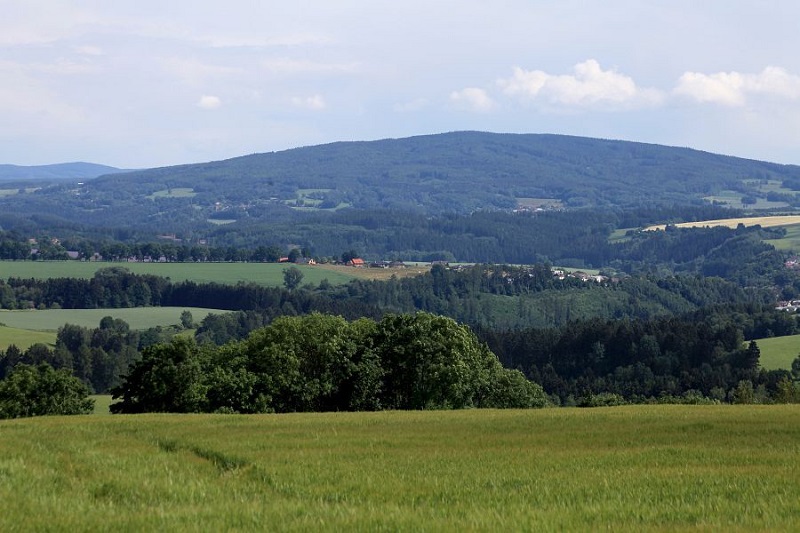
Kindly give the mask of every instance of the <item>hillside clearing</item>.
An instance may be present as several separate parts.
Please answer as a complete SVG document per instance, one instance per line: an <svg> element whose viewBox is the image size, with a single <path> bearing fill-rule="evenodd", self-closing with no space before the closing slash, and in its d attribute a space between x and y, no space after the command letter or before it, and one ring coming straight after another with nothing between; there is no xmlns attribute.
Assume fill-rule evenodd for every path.
<svg viewBox="0 0 800 533"><path fill-rule="evenodd" d="M662 531L666 530L791 531L800 527L797 503L800 498L800 406L638 406L625 408L301 414L297 415L163 415L51 417L0 422L0 496L4 503L0 529L127 530L315 530L485 530L516 531L597 530Z"/></svg>
<svg viewBox="0 0 800 533"><path fill-rule="evenodd" d="M34 344L39 343L49 345L54 345L56 340L56 335L52 332L36 331L14 327L8 327L0 324L0 350L5 350L12 344L24 351ZM3 318L0 318L1 323Z"/></svg>
<svg viewBox="0 0 800 533"><path fill-rule="evenodd" d="M781 369L790 370L792 363L800 354L800 335L795 335L791 336L787 336L758 339L756 341L761 353L760 360L761 367L767 370L772 370Z"/></svg>
<svg viewBox="0 0 800 533"><path fill-rule="evenodd" d="M139 307L137 308L88 309L31 310L19 311L0 310L0 322L10 327L36 331L55 331L66 323L89 328L96 328L102 318L108 316L121 319L128 323L132 329L141 330L159 326L180 325L180 315L185 310L190 311L195 322L199 322L209 314L214 313L222 314L228 311L205 308L187 307Z"/></svg>

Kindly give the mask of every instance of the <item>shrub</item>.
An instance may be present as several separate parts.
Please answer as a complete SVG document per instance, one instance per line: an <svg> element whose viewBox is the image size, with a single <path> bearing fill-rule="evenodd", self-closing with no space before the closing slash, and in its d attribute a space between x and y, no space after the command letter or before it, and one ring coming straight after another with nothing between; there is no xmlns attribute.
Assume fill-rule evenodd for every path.
<svg viewBox="0 0 800 533"><path fill-rule="evenodd" d="M47 363L42 363L37 366L22 364L16 365L6 378L0 382L0 418L13 418L50 415L70 415L92 413L95 401L89 398L89 390L87 386L64 369L56 370Z"/></svg>

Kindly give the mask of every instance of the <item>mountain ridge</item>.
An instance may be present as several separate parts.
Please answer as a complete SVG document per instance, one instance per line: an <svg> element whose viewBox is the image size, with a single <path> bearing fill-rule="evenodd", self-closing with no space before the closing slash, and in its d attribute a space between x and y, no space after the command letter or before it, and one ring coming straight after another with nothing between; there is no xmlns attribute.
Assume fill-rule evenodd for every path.
<svg viewBox="0 0 800 533"><path fill-rule="evenodd" d="M42 165L27 165L0 164L0 181L9 181L38 180L44 181L57 180L92 179L100 176L126 171L115 167L93 163L79 161Z"/></svg>

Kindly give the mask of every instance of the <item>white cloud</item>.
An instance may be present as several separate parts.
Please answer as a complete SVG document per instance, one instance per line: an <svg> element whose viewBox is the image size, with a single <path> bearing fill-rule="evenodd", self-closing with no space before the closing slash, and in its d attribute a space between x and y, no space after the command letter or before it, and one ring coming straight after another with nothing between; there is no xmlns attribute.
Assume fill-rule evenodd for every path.
<svg viewBox="0 0 800 533"><path fill-rule="evenodd" d="M163 69L172 74L180 78L186 83L193 85L200 85L205 83L209 79L227 79L240 73L239 69L232 67L208 64L198 60L173 57L161 60Z"/></svg>
<svg viewBox="0 0 800 533"><path fill-rule="evenodd" d="M419 98L406 102L395 104L393 108L395 112L404 113L409 112L413 112L421 110L428 106L430 102L424 98Z"/></svg>
<svg viewBox="0 0 800 533"><path fill-rule="evenodd" d="M325 101L321 95L317 94L309 97L293 97L291 101L293 106L314 111L324 110L327 106Z"/></svg>
<svg viewBox="0 0 800 533"><path fill-rule="evenodd" d="M540 70L527 71L519 67L515 67L510 78L500 79L497 83L507 95L533 101L543 102L548 105L589 108L593 107L606 108L610 106L616 108L643 107L660 104L664 96L657 90L638 87L632 78L611 70L603 70L597 60L591 59L575 65L572 75L553 75Z"/></svg>
<svg viewBox="0 0 800 533"><path fill-rule="evenodd" d="M680 78L674 90L674 94L687 97L701 103L709 102L727 106L741 106L745 104L749 95L759 95L770 96L788 99L800 99L800 76L792 75L780 67L768 66L761 73L751 74L735 72L722 72L711 74L706 74L694 72L685 72Z"/></svg>
<svg viewBox="0 0 800 533"><path fill-rule="evenodd" d="M281 74L301 74L308 73L317 74L340 73L351 73L358 70L358 65L355 63L327 63L305 60L300 60L285 58L276 58L274 59L264 60L261 64L264 69L271 72Z"/></svg>
<svg viewBox="0 0 800 533"><path fill-rule="evenodd" d="M333 39L326 35L299 32L301 33L297 33L275 36L245 36L237 34L235 35L220 35L209 37L210 46L216 48L257 48L280 47L295 47L311 45L329 45L333 43Z"/></svg>
<svg viewBox="0 0 800 533"><path fill-rule="evenodd" d="M221 100L219 97L211 95L203 95L199 100L196 105L202 109L211 110L218 109L222 104Z"/></svg>
<svg viewBox="0 0 800 533"><path fill-rule="evenodd" d="M74 125L83 119L82 111L68 102L31 74L34 69L9 61L0 61L0 77L3 81L0 85L0 131L16 131L33 127L58 129Z"/></svg>
<svg viewBox="0 0 800 533"><path fill-rule="evenodd" d="M495 107L495 103L484 89L476 88L466 88L460 91L455 91L450 94L450 100L460 108L467 109L472 111L485 113L490 111Z"/></svg>

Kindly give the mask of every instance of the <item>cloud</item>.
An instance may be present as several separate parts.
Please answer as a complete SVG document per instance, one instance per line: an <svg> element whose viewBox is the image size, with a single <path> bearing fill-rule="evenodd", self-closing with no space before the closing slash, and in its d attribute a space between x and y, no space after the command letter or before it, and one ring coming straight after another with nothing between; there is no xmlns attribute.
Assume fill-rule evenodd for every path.
<svg viewBox="0 0 800 533"><path fill-rule="evenodd" d="M638 87L632 78L611 70L603 70L596 60L590 59L574 66L572 75L555 75L539 70L527 71L519 67L514 67L512 77L498 80L497 84L507 95L552 106L588 108L606 108L610 106L614 108L645 107L659 104L663 99L663 95L657 90Z"/></svg>
<svg viewBox="0 0 800 533"><path fill-rule="evenodd" d="M315 111L319 111L324 109L327 107L326 103L321 95L317 94L309 97L293 97L291 100L293 106L304 109Z"/></svg>
<svg viewBox="0 0 800 533"><path fill-rule="evenodd" d="M199 100L196 105L203 109L210 110L214 110L219 108L222 104L221 100L219 97L211 95L203 95Z"/></svg>
<svg viewBox="0 0 800 533"><path fill-rule="evenodd" d="M300 60L285 58L275 58L262 61L261 65L264 69L273 73L284 74L303 74L307 73L316 74L343 73L350 73L358 71L358 65L355 63L327 63L304 60Z"/></svg>
<svg viewBox="0 0 800 533"><path fill-rule="evenodd" d="M258 48L281 47L296 47L312 45L329 45L334 42L332 38L326 35L300 32L298 33L274 36L244 36L239 34L227 35L219 35L210 37L208 41L211 47L216 48Z"/></svg>
<svg viewBox="0 0 800 533"><path fill-rule="evenodd" d="M789 99L800 99L800 76L792 75L780 67L768 66L761 73L751 74L735 72L722 72L711 74L706 74L694 72L685 72L679 79L673 93L680 96L684 96L701 103L714 103L726 106L744 106L749 95L761 95Z"/></svg>
<svg viewBox="0 0 800 533"><path fill-rule="evenodd" d="M455 91L450 94L450 101L457 105L458 107L472 111L485 113L490 111L495 107L495 103L484 89L476 88L466 88L460 91Z"/></svg>
<svg viewBox="0 0 800 533"><path fill-rule="evenodd" d="M97 46L86 45L73 46L73 51L80 55L91 56L102 56L106 54L103 49Z"/></svg>
<svg viewBox="0 0 800 533"><path fill-rule="evenodd" d="M191 85L201 85L210 79L228 79L241 73L240 68L208 64L193 58L188 59L175 57L160 60L162 68L167 72L181 79L182 81Z"/></svg>
<svg viewBox="0 0 800 533"><path fill-rule="evenodd" d="M18 131L31 128L54 129L74 126L84 118L83 111L69 103L35 76L30 75L36 70L13 62L0 61L0 77L3 81L0 86L0 131Z"/></svg>
<svg viewBox="0 0 800 533"><path fill-rule="evenodd" d="M419 98L406 102L395 104L393 107L394 111L399 113L403 113L419 111L423 109L428 106L430 102L424 98Z"/></svg>

